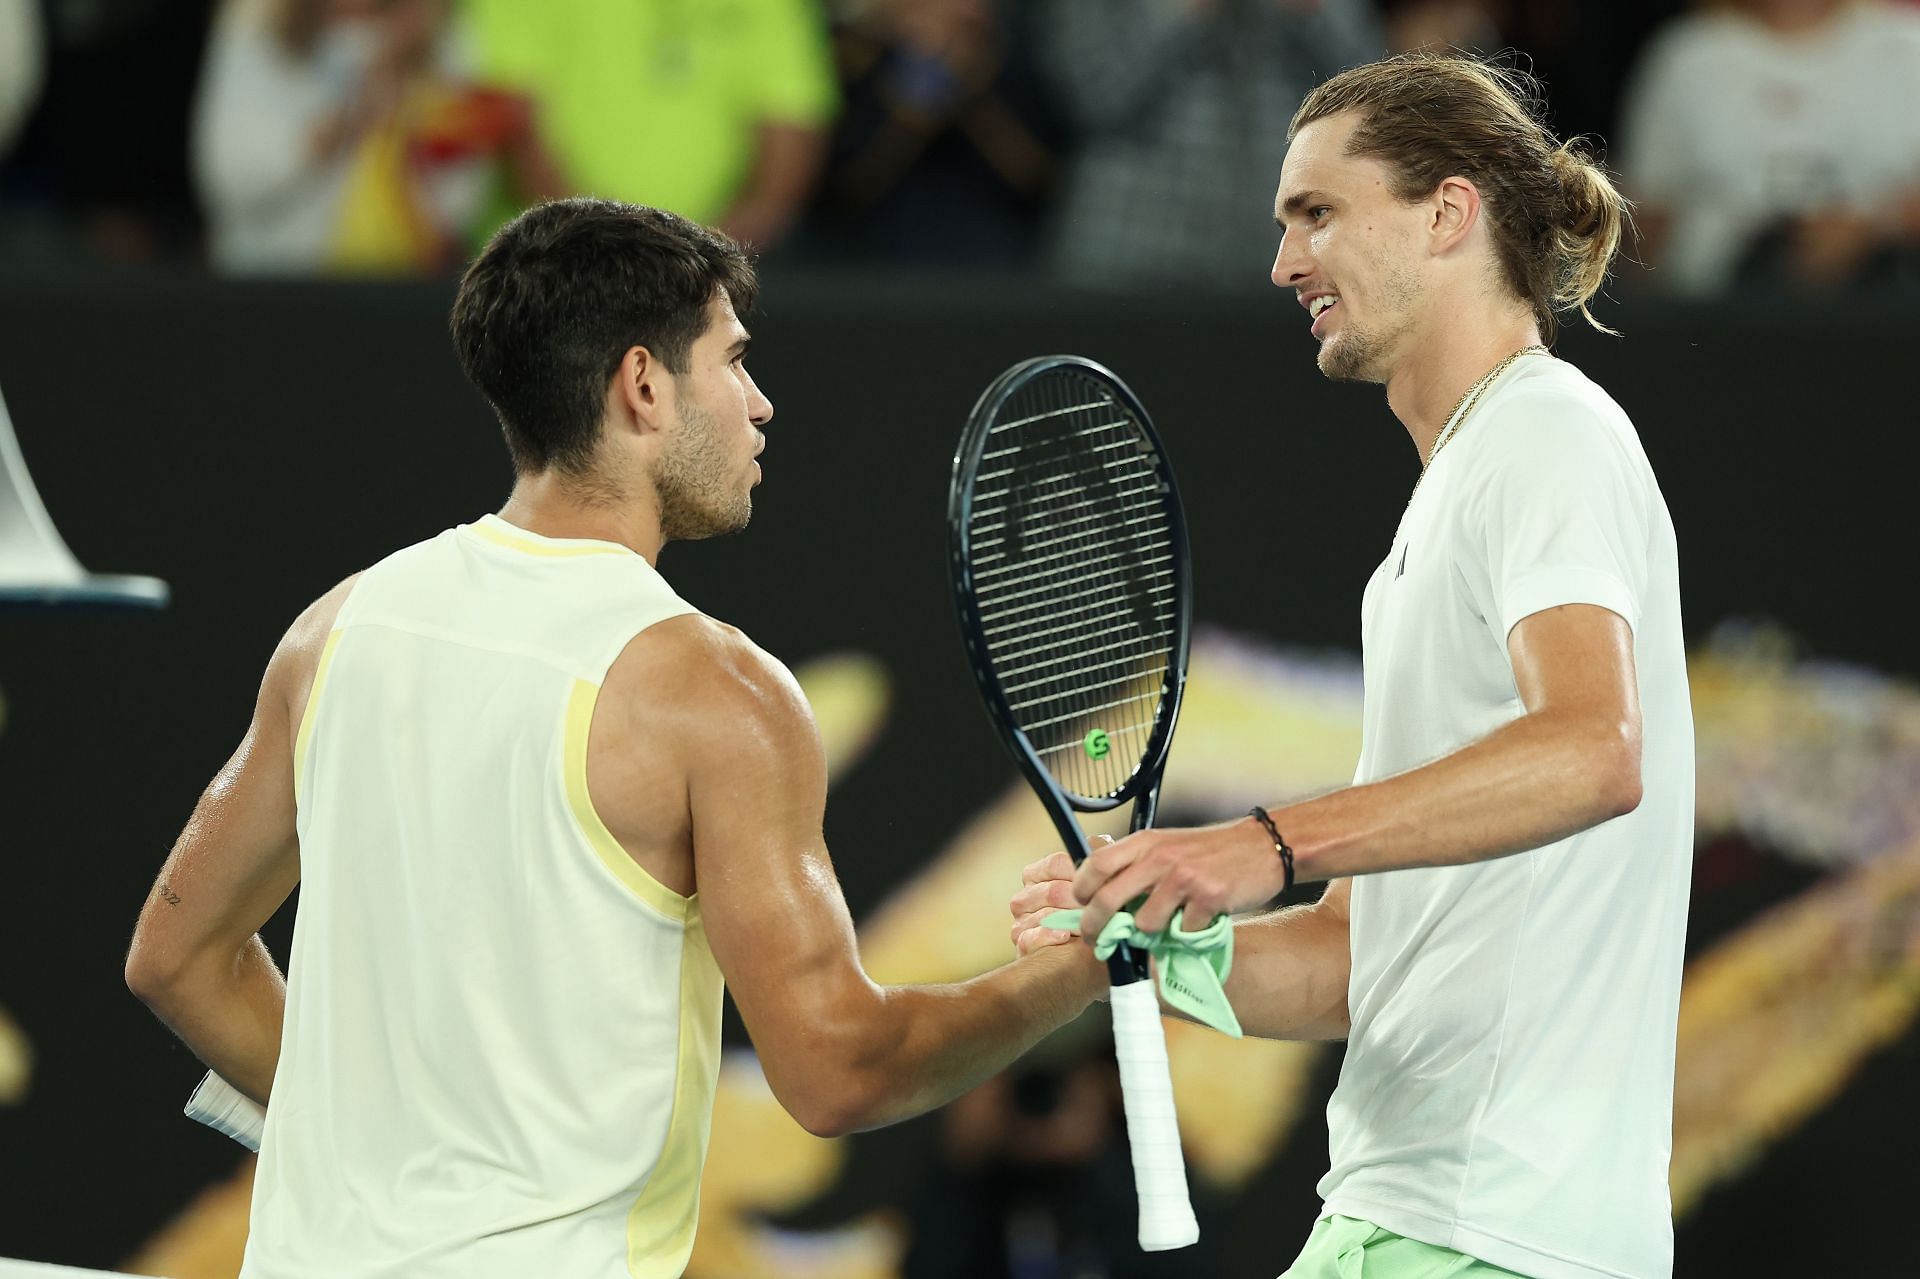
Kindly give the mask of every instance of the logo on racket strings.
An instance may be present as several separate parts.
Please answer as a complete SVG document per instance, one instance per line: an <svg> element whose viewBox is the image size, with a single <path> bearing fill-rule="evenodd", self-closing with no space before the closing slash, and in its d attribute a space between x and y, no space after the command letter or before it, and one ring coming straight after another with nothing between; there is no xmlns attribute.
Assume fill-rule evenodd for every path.
<svg viewBox="0 0 1920 1279"><path fill-rule="evenodd" d="M1103 759L1110 753L1112 746L1110 737L1104 730L1096 728L1088 732L1083 741L1083 750L1088 757L1093 760Z"/></svg>

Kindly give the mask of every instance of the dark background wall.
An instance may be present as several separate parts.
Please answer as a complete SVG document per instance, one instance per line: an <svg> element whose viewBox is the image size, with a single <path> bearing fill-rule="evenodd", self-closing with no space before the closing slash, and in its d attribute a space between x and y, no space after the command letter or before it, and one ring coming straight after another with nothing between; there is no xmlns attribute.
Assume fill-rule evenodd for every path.
<svg viewBox="0 0 1920 1279"><path fill-rule="evenodd" d="M174 586L173 607L152 615L0 614L0 999L40 1052L30 1101L0 1114L0 1253L113 1265L232 1161L231 1146L183 1127L177 1108L198 1069L121 987L120 956L146 886L202 786L240 739L260 672L281 630L315 595L390 550L500 505L510 477L490 416L461 380L443 331L448 287L214 283L190 275L0 276L0 379L29 464L57 524L90 569L158 574ZM965 679L943 575L945 485L954 439L978 389L1013 359L1045 351L1078 351L1121 371L1155 414L1188 493L1201 618L1303 648L1357 648L1360 586L1387 545L1417 465L1378 388L1329 385L1315 373L1304 318L1289 296L1076 298L1004 286L773 279L755 329L754 373L777 405L753 527L742 537L669 549L660 566L686 597L792 662L848 647L876 653L896 675L893 734L951 725L954 747L936 762L889 739L834 795L828 832L856 915L911 873L927 818L949 830L1009 779ZM1562 350L1618 397L1640 428L1678 526L1690 636L1730 617L1775 617L1819 654L1920 677L1911 613L1919 417L1910 375L1920 323L1909 306L1776 310L1659 307L1609 313L1623 339L1569 331ZM1838 1255L1852 1274L1910 1273L1914 1254L1901 1232L1917 1179L1900 1151L1920 1147L1920 1042L1912 1032L1872 1063L1841 1100L1681 1225L1680 1275L1782 1274L1803 1247L1813 1274ZM1324 1152L1308 1138L1253 1188L1273 1239L1245 1212L1237 1254L1270 1275L1298 1245ZM883 1199L888 1166L915 1146L913 1135L863 1138L842 1196L851 1208Z"/></svg>

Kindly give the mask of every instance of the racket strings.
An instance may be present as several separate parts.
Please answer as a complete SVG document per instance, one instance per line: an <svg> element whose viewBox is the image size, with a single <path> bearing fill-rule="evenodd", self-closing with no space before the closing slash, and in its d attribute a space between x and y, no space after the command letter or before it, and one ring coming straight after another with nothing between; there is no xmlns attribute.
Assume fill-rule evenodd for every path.
<svg viewBox="0 0 1920 1279"><path fill-rule="evenodd" d="M1112 796L1127 784L1146 750L1166 685L1177 623L1175 544L1157 458L1133 416L1100 381L1064 370L1037 378L1008 399L986 442L969 524L973 586L988 657L1016 722L1057 783L1087 799Z"/></svg>

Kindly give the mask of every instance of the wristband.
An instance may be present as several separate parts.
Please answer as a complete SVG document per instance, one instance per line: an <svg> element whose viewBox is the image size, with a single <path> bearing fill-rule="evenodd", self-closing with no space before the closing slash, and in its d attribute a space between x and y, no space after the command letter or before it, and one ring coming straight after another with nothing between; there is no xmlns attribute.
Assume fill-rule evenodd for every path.
<svg viewBox="0 0 1920 1279"><path fill-rule="evenodd" d="M1275 852L1283 864L1284 872L1284 882L1281 894L1293 888L1295 878L1293 850L1287 845L1267 811L1258 804L1249 809L1249 815L1254 818L1263 826L1273 842Z"/></svg>

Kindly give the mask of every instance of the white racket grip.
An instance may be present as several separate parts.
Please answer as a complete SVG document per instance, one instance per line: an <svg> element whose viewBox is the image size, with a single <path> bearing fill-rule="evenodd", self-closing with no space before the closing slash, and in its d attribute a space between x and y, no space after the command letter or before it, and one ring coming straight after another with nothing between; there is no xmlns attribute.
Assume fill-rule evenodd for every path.
<svg viewBox="0 0 1920 1279"><path fill-rule="evenodd" d="M189 1099L184 1111L186 1116L228 1136L250 1151L258 1151L264 1130L265 1112L260 1106L234 1088L214 1072L208 1071Z"/></svg>
<svg viewBox="0 0 1920 1279"><path fill-rule="evenodd" d="M1143 1251L1165 1251L1195 1244L1200 1231L1191 1206L1174 1102L1164 1033L1155 983L1147 979L1111 989L1115 1044L1135 1176L1139 1211L1139 1242Z"/></svg>

